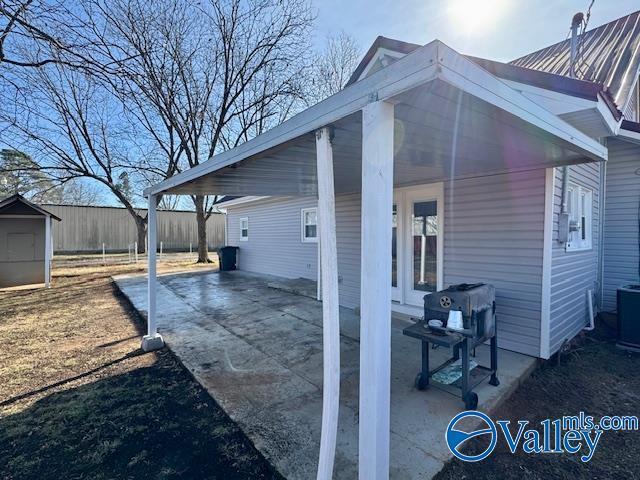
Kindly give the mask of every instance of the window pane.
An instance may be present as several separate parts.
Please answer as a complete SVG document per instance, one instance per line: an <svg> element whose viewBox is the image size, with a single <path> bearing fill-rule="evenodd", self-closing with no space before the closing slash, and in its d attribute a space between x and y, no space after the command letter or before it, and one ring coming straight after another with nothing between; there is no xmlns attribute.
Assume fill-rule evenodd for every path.
<svg viewBox="0 0 640 480"><path fill-rule="evenodd" d="M413 272L414 284L413 289L421 291L436 291L437 287L437 238L438 228L437 201L430 201L426 202L418 202L413 204L412 232L413 246Z"/></svg>
<svg viewBox="0 0 640 480"><path fill-rule="evenodd" d="M306 225L305 228L305 238L316 238L317 234L317 229L316 225Z"/></svg>
<svg viewBox="0 0 640 480"><path fill-rule="evenodd" d="M316 225L317 223L317 212L314 210L310 211L306 211L304 215L304 219L305 225Z"/></svg>

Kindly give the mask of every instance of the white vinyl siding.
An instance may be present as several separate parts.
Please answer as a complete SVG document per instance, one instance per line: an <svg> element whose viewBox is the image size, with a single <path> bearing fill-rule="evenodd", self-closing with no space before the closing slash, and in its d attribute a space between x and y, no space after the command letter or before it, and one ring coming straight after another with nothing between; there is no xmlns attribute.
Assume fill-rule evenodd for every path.
<svg viewBox="0 0 640 480"><path fill-rule="evenodd" d="M314 197L292 198L271 198L266 200L228 207L228 245L239 246L238 259L238 268L249 272L262 273L291 278L307 278L316 281L317 244L300 242L300 208L315 208L317 201ZM240 218L248 218L250 231L248 241L240 241Z"/></svg>
<svg viewBox="0 0 640 480"><path fill-rule="evenodd" d="M496 285L500 347L537 356L540 348L540 327L545 171L541 170L445 182L444 284L481 281ZM236 224L241 216L248 216L251 221L250 241L240 245L239 267L244 270L293 278L302 277L316 280L317 245L300 242L300 209L316 207L314 198L282 198L229 207L229 233L237 232ZM349 308L359 307L360 299L360 247L361 203L359 194L336 196L336 223L340 304ZM235 239L230 236L228 244L237 245Z"/></svg>
<svg viewBox="0 0 640 480"><path fill-rule="evenodd" d="M591 248L572 251L563 243L558 242L558 216L561 210L562 190L562 168L557 168L555 172L555 188L554 195L551 276L550 317L550 354L555 353L565 341L570 340L588 324L587 289L597 293L598 264L598 255L599 203L600 164L596 163L569 166L571 184L579 186L591 191L591 206L592 214L591 229L593 233Z"/></svg>
<svg viewBox="0 0 640 480"><path fill-rule="evenodd" d="M444 286L464 282L486 282L495 285L499 347L535 356L539 356L540 346L541 298L544 210L545 169L532 171L445 182L444 275Z"/></svg>
<svg viewBox="0 0 640 480"><path fill-rule="evenodd" d="M609 153L606 175L605 197L604 262L603 285L603 311L616 311L616 294L617 288L626 284L639 282L639 230L640 188L640 145L614 139L608 141Z"/></svg>

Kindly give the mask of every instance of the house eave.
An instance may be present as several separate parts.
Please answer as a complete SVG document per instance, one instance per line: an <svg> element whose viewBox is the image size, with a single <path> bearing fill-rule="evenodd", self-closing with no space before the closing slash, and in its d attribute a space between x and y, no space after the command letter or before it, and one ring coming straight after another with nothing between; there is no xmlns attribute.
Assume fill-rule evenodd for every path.
<svg viewBox="0 0 640 480"><path fill-rule="evenodd" d="M174 189L194 181L198 178L275 149L280 148L317 130L359 112L368 104L381 100L394 103L400 95L422 85L439 80L509 113L567 143L589 160L604 160L607 156L606 148L594 139L586 135L519 93L475 63L436 40L416 50L386 67L355 83L342 91L311 107L269 131L235 148L220 154L205 162L145 190L144 196L168 192L178 193Z"/></svg>

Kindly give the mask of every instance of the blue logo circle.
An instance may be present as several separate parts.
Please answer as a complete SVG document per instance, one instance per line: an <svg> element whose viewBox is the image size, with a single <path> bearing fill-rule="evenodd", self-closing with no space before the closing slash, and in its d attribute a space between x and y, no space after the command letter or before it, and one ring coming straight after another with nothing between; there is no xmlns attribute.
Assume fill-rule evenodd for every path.
<svg viewBox="0 0 640 480"><path fill-rule="evenodd" d="M476 462L484 459L491 454L495 447L497 442L497 431L494 422L484 413L477 411L464 411L457 415L450 421L445 434L446 442L451 453L459 459L466 462ZM491 439L488 447L482 453L475 455L466 455L460 451L467 440L482 435L490 435ZM461 420L467 418L475 419L480 421L480 425L477 430L469 432L456 428L456 426Z"/></svg>

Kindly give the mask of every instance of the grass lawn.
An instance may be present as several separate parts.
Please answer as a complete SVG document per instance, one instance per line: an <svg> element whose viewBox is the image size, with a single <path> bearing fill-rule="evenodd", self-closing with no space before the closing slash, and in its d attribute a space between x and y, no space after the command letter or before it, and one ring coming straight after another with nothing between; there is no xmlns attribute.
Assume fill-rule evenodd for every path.
<svg viewBox="0 0 640 480"><path fill-rule="evenodd" d="M99 266L92 262L79 267L67 258L54 269L53 288L46 290L0 292L0 479L122 479L135 478L256 479L280 477L224 412L192 378L168 350L144 355L138 348L144 324L117 291L109 275L142 271L142 266L128 265ZM167 255L159 266L159 272L211 267L197 267L189 257Z"/></svg>

